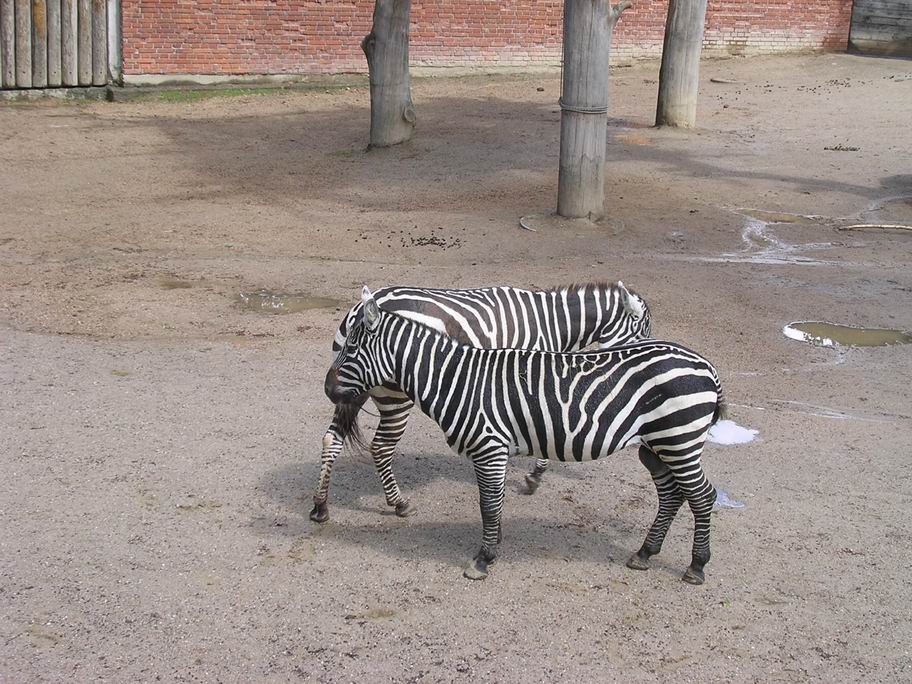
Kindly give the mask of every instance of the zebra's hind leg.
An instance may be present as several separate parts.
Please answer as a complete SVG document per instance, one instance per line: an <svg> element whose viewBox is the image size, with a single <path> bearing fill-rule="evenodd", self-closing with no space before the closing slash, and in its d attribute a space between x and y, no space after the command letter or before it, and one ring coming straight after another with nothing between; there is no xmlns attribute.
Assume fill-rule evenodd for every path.
<svg viewBox="0 0 912 684"><path fill-rule="evenodd" d="M529 473L525 475L525 481L527 488L527 492L526 493L530 495L535 493L541 483L542 477L547 470L549 465L548 459L537 459L533 470Z"/></svg>
<svg viewBox="0 0 912 684"><path fill-rule="evenodd" d="M414 404L406 397L386 393L374 399L381 417L371 446L372 457L383 487L387 504L394 508L397 516L406 517L416 513L417 509L404 498L393 473L391 464L393 456L407 425L409 413Z"/></svg>
<svg viewBox="0 0 912 684"><path fill-rule="evenodd" d="M502 539L501 522L504 500L507 458L507 451L505 447L492 452L472 458L479 491L479 498L483 527L483 539L481 548L465 569L463 574L467 579L478 580L488 577L488 567L495 561L498 542Z"/></svg>
<svg viewBox="0 0 912 684"><path fill-rule="evenodd" d="M682 577L685 582L697 585L704 583L704 568L710 559L710 534L711 512L717 496L716 491L705 476L700 461L702 443L691 454L691 458L667 462L679 488L688 502L694 517L694 537L692 551L692 562Z"/></svg>
<svg viewBox="0 0 912 684"><path fill-rule="evenodd" d="M685 500L669 467L662 462L652 451L645 446L641 446L639 450L639 458L649 471L655 485L658 496L658 512L642 546L627 562L627 567L637 570L648 570L650 557L659 553L669 528L675 516Z"/></svg>

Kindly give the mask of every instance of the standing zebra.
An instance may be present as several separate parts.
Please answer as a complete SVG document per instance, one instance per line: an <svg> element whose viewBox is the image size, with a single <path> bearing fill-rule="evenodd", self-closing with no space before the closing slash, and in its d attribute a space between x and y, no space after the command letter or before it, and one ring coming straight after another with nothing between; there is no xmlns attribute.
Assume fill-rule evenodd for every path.
<svg viewBox="0 0 912 684"><path fill-rule="evenodd" d="M385 310L398 313L446 334L466 345L487 348L516 348L555 351L579 350L591 344L607 347L648 337L650 332L649 310L642 298L618 284L588 284L547 291L531 291L508 287L473 289L435 289L392 287L379 290L373 297ZM387 502L401 518L415 512L414 507L403 497L392 471L392 455L405 430L413 401L394 383L389 381L368 390L379 411L380 419L371 447L372 456L383 486ZM329 517L327 499L333 465L347 437L358 438L356 416L369 394L363 395L337 407L333 420L323 439L320 476L310 517L317 522L325 522ZM333 349L336 354L344 345L347 333L361 314L362 304L358 303L350 310L337 331ZM525 479L529 493L535 493L549 462L541 458Z"/></svg>
<svg viewBox="0 0 912 684"><path fill-rule="evenodd" d="M700 458L709 429L725 411L720 382L714 366L697 354L675 343L649 340L594 352L564 353L470 347L400 315L383 311L365 286L362 312L349 328L346 340L325 378L325 393L335 403L345 402L384 382L394 382L443 430L452 449L472 459L478 485L484 536L481 548L463 574L472 580L486 577L500 538L507 459L516 454L575 461L598 458L639 443L639 457L653 477L659 499L658 513L640 549L627 561L630 568L646 570L650 556L659 552L672 519L686 499L695 519L692 561L682 578L691 584L701 584L710 554L710 513L717 494L703 473Z"/></svg>

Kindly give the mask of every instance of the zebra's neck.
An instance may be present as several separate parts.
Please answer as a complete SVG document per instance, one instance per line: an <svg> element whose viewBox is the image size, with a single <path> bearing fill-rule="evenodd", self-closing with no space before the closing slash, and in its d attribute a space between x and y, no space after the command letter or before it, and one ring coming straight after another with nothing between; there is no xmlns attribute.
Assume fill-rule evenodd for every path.
<svg viewBox="0 0 912 684"><path fill-rule="evenodd" d="M436 420L445 410L463 384L460 379L468 373L472 357L483 350L461 345L449 337L401 316L385 313L384 317L388 322L384 333L389 336L388 347L392 352L392 364L393 378L406 394L426 415Z"/></svg>
<svg viewBox="0 0 912 684"><path fill-rule="evenodd" d="M542 333L550 337L551 344L543 348L555 351L571 351L583 348L594 342L613 308L613 300L617 300L617 295L611 286L585 285L543 293L549 314Z"/></svg>

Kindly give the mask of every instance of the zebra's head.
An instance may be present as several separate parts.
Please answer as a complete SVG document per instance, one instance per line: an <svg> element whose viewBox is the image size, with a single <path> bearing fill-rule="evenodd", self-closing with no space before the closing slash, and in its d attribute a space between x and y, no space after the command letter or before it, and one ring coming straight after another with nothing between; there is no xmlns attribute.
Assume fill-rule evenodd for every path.
<svg viewBox="0 0 912 684"><path fill-rule="evenodd" d="M649 338L651 333L651 322L649 309L644 299L634 292L627 289L622 282L618 281L616 288L621 309L617 324L604 329L597 341L601 349Z"/></svg>
<svg viewBox="0 0 912 684"><path fill-rule="evenodd" d="M362 300L360 308L350 320L345 338L330 369L327 374L324 386L326 395L334 404L344 404L356 402L368 390L390 379L392 372L378 334L381 320L381 313L378 305L369 289L365 286L362 291Z"/></svg>

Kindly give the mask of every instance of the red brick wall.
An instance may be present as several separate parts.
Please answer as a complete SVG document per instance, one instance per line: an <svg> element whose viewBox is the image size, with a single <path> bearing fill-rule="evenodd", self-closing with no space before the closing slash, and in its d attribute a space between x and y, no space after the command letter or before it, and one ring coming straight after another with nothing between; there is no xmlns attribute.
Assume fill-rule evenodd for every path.
<svg viewBox="0 0 912 684"><path fill-rule="evenodd" d="M363 71L367 68L358 43L370 29L373 0L122 0L124 74L129 75L147 74L235 74L322 73ZM411 59L412 65L455 66L555 64L560 58L562 0L412 0ZM845 49L853 0L709 0L704 46L708 53L751 53L814 49ZM661 54L667 0L636 0L634 7L625 12L615 32L613 60L617 62Z"/></svg>

